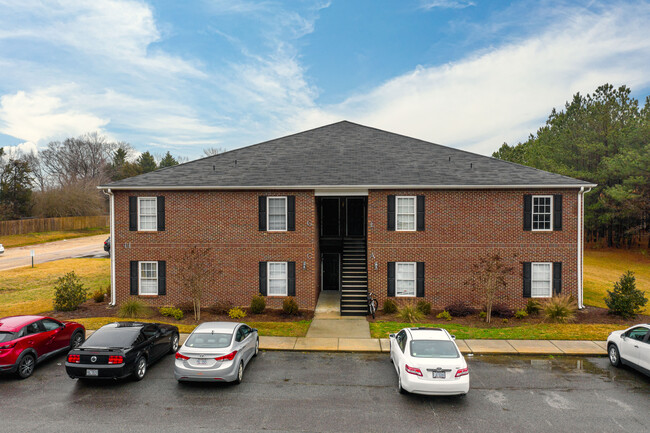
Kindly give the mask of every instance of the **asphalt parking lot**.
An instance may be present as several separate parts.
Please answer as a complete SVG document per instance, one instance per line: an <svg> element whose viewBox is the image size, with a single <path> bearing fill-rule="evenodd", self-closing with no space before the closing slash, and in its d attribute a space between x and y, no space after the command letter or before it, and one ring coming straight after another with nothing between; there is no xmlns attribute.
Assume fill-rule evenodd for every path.
<svg viewBox="0 0 650 433"><path fill-rule="evenodd" d="M529 431L560 431L583 432L610 431L645 432L650 424L650 379L629 369L613 369L605 358L529 357L468 357L472 383L469 396L444 398L398 394L396 376L386 354L263 352L248 366L242 385L212 384L177 384L172 375L173 358L169 356L150 368L143 382L79 382L68 378L64 370L62 356L42 364L29 379L22 381L0 375L0 432L80 432L153 431L162 432L225 431L309 431L381 432L496 431L502 432Z"/></svg>

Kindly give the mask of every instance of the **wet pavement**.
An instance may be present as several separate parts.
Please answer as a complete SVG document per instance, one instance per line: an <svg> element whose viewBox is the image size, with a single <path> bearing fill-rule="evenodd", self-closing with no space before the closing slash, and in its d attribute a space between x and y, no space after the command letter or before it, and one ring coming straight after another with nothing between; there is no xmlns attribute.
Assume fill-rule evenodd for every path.
<svg viewBox="0 0 650 433"><path fill-rule="evenodd" d="M71 432L160 431L319 431L386 432L491 431L508 432L531 431L593 432L608 431L647 432L650 424L650 378L628 368L614 369L605 357L501 356L467 356L471 377L471 390L466 397L427 397L398 394L396 376L387 354L315 353L264 351L248 366L242 385L215 384L177 384L172 375L173 357L168 357L150 368L143 382L79 382L68 378L63 368L64 357L59 357L40 366L31 378L22 381L0 376L0 431Z"/></svg>

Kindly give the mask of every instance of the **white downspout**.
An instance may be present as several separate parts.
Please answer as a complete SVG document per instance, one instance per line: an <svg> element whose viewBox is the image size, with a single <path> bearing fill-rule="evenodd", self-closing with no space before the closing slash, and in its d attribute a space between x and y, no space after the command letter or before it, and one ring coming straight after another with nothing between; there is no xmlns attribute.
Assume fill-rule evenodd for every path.
<svg viewBox="0 0 650 433"><path fill-rule="evenodd" d="M115 237L115 225L114 202L114 195L110 189L108 189L108 193L110 197L110 232L111 236L110 255L111 277L111 297L110 306L116 306L116 290L115 267L115 246L117 245Z"/></svg>
<svg viewBox="0 0 650 433"><path fill-rule="evenodd" d="M578 294L578 309L584 309L583 300L583 274L582 270L583 262L583 249L582 245L583 239L583 215L582 204L584 191L584 187L581 187L578 196L578 207L577 242L577 272Z"/></svg>

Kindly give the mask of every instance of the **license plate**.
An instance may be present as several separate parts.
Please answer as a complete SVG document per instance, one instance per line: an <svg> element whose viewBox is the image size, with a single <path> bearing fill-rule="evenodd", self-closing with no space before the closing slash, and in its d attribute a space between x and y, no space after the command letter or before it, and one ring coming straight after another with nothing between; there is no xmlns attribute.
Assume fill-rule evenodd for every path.
<svg viewBox="0 0 650 433"><path fill-rule="evenodd" d="M96 369L87 369L86 372L86 376L98 376L98 370Z"/></svg>
<svg viewBox="0 0 650 433"><path fill-rule="evenodd" d="M433 372L433 378L440 378L444 379L446 377L446 373L444 372Z"/></svg>
<svg viewBox="0 0 650 433"><path fill-rule="evenodd" d="M197 365L207 365L207 359L197 359Z"/></svg>

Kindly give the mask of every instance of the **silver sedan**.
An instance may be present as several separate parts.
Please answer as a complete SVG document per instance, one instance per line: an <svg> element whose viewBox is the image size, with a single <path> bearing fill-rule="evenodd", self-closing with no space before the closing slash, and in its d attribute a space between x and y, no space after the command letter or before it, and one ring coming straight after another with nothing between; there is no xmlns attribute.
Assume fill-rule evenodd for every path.
<svg viewBox="0 0 650 433"><path fill-rule="evenodd" d="M198 325L175 355L174 377L179 381L219 381L240 383L243 379L244 369L252 358L258 354L259 348L259 339L257 330L243 323L223 322L208 322Z"/></svg>

